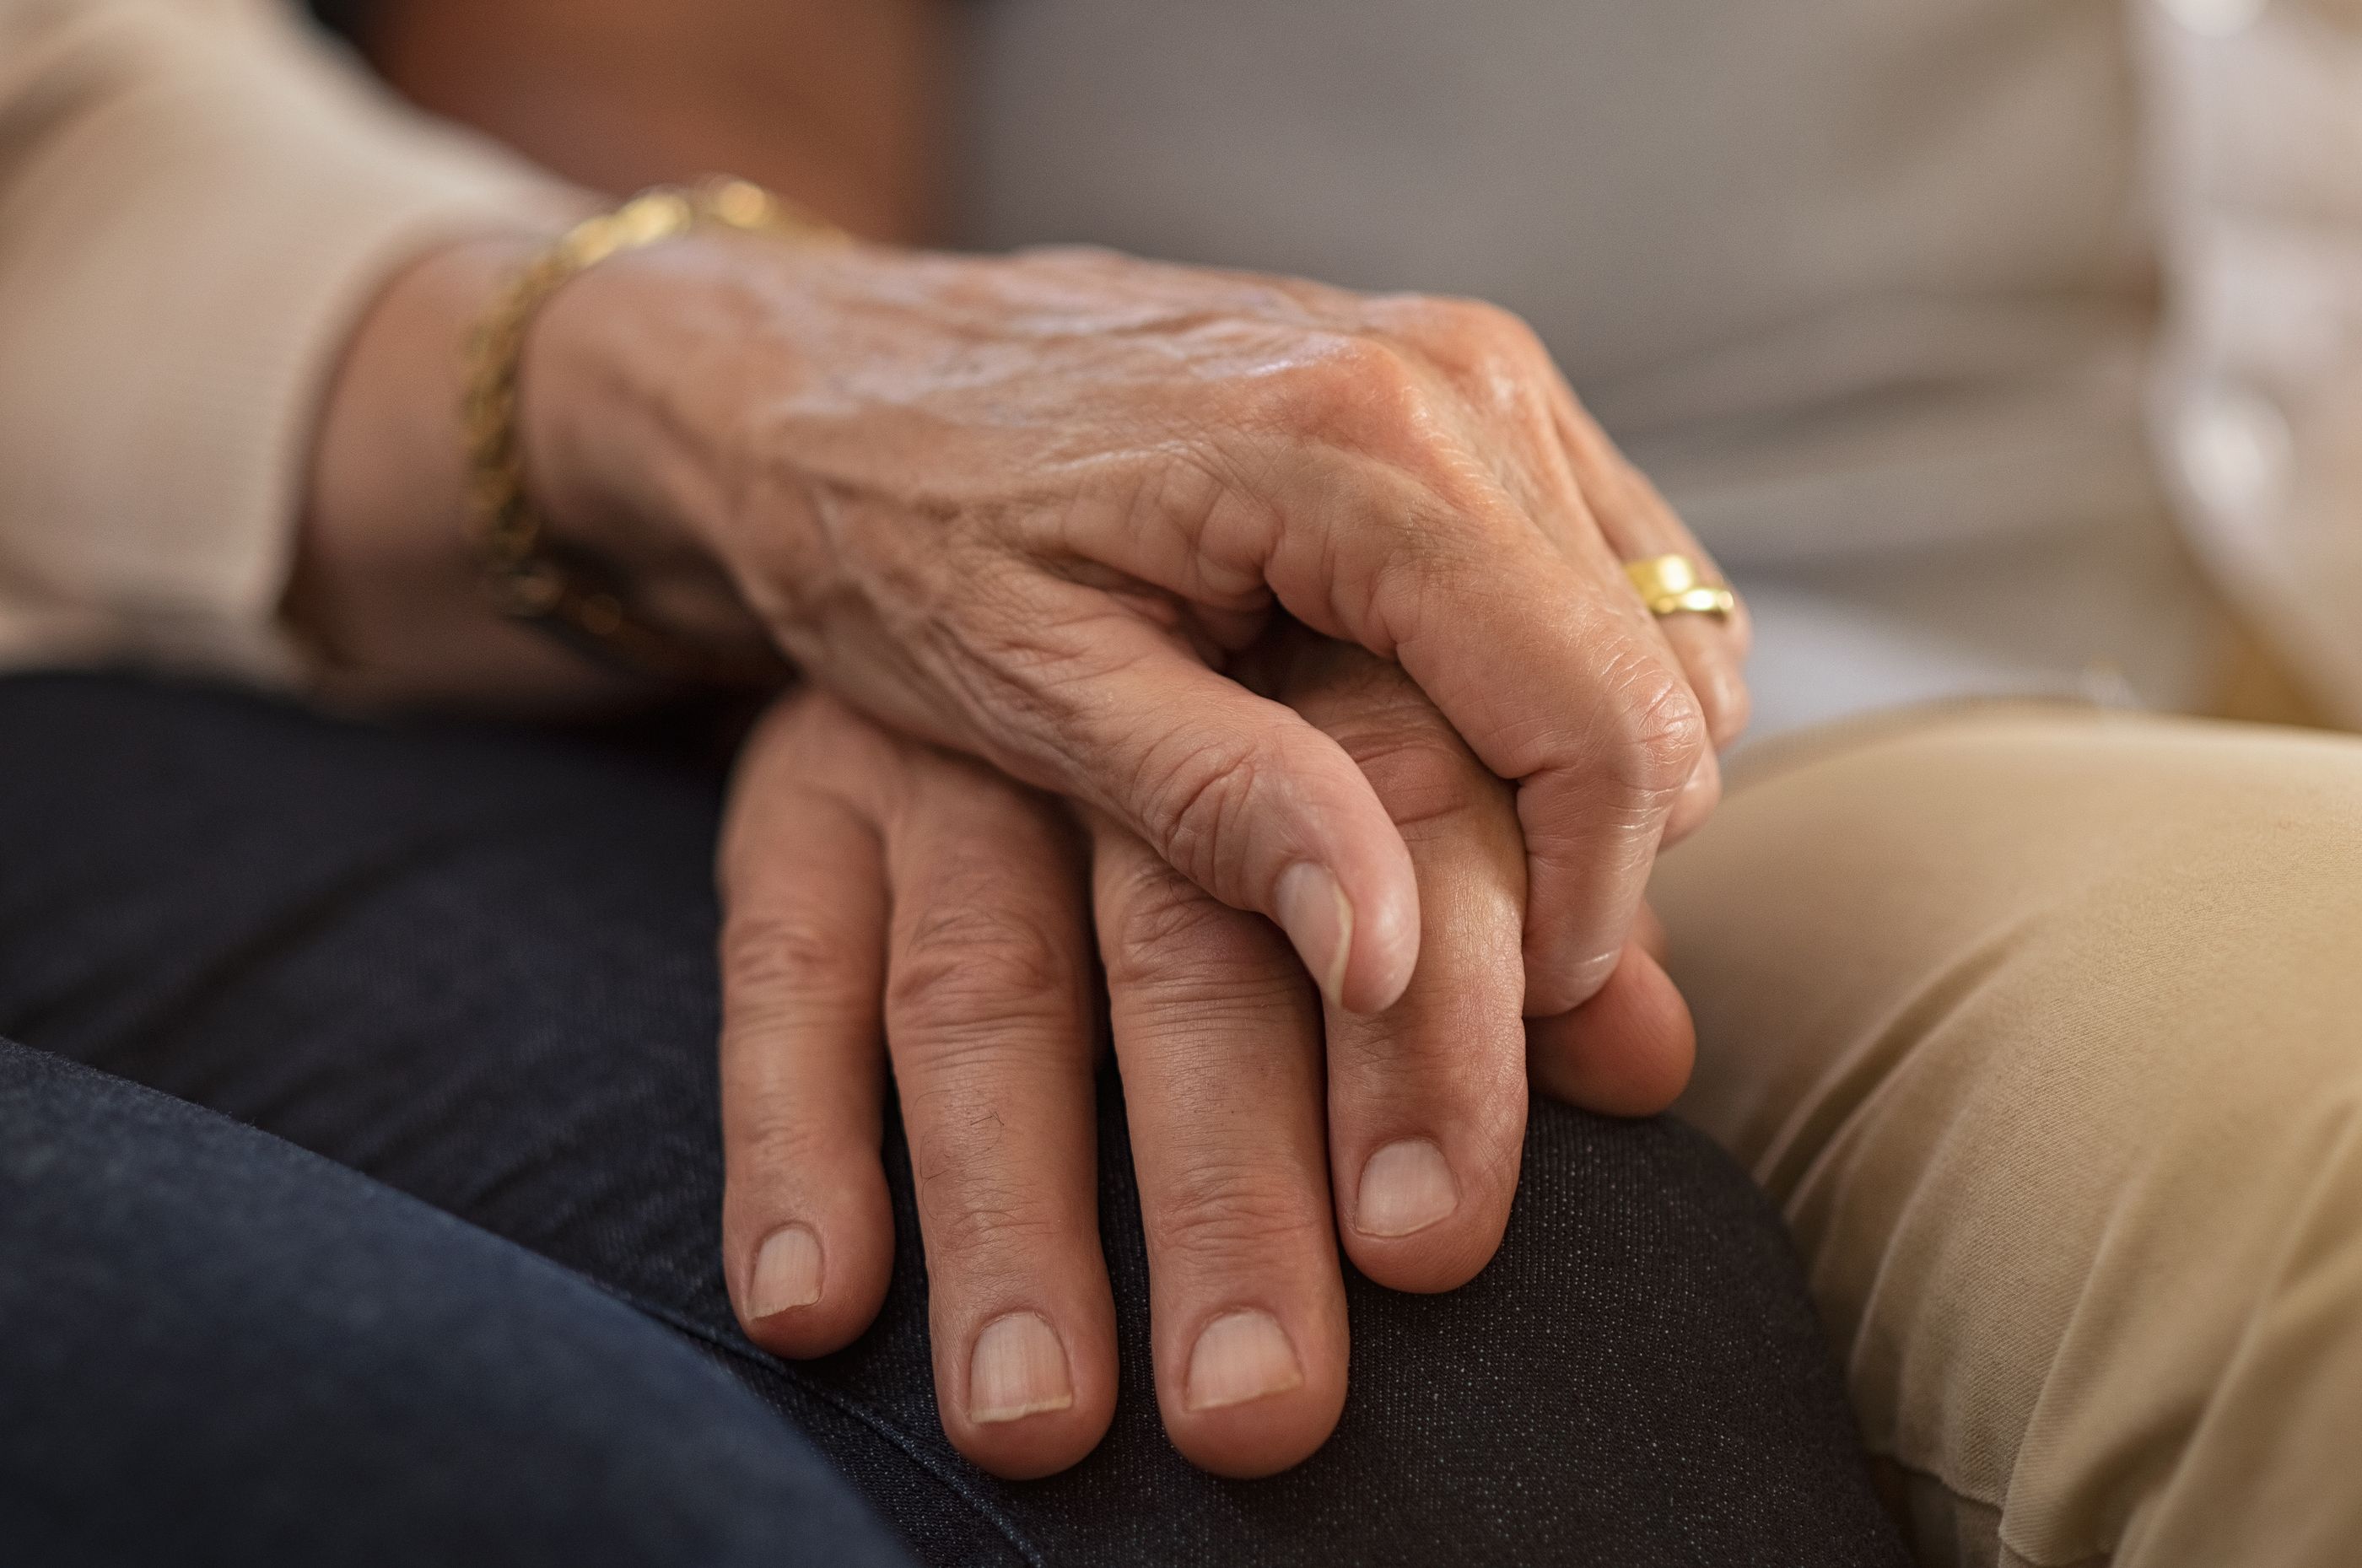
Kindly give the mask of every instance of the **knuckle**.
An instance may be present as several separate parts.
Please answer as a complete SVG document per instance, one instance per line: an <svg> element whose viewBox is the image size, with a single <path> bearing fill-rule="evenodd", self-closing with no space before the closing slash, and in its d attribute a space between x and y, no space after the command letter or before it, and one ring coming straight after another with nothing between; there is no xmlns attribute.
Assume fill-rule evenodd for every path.
<svg viewBox="0 0 2362 1568"><path fill-rule="evenodd" d="M1132 1051L1150 1050L1189 1057L1210 1057L1233 1049L1242 1038L1265 1040L1292 1029L1308 1033L1312 1021L1303 987L1295 977L1254 955L1240 963L1215 950L1169 956L1155 966L1156 978L1122 998L1122 1041Z"/></svg>
<svg viewBox="0 0 2362 1568"><path fill-rule="evenodd" d="M1163 865L1140 868L1118 897L1118 911L1112 922L1106 957L1111 977L1131 984L1153 983L1175 948L1203 948L1222 941L1227 911Z"/></svg>
<svg viewBox="0 0 2362 1568"><path fill-rule="evenodd" d="M1703 709L1676 668L1653 650L1636 646L1616 657L1606 672L1598 757L1608 781L1627 796L1660 804L1684 786L1708 740Z"/></svg>
<svg viewBox="0 0 2362 1568"><path fill-rule="evenodd" d="M1477 341L1493 334L1523 326L1518 317L1505 308L1474 296L1448 293L1410 293L1382 296L1374 301L1379 320L1398 336L1423 345Z"/></svg>
<svg viewBox="0 0 2362 1568"><path fill-rule="evenodd" d="M1275 490L1271 453L1208 430L1168 443L1147 459L1131 478L1132 489L1116 513L1133 537L1147 530L1174 530L1199 546L1187 587L1189 596L1220 607L1252 608L1262 604L1267 593L1260 565L1275 552L1286 518L1270 496Z"/></svg>
<svg viewBox="0 0 2362 1568"><path fill-rule="evenodd" d="M900 1083L915 1196L931 1259L956 1257L972 1271L979 1259L1000 1257L1030 1268L1073 1241L1074 1194L1061 1191L1041 1155L1061 1128L1038 1101L1015 1086L1037 1077L1030 1068L1010 1073L1012 1050L975 1048L975 1042L933 1071L900 1076Z"/></svg>
<svg viewBox="0 0 2362 1568"><path fill-rule="evenodd" d="M1357 647L1328 644L1318 648L1291 673L1288 699L1354 761L1399 824L1405 809L1418 818L1474 804L1491 778L1442 713L1398 664L1375 657Z"/></svg>
<svg viewBox="0 0 2362 1568"><path fill-rule="evenodd" d="M1027 1188L1020 1177L1039 1168L1043 1133L1055 1129L1054 1097L1041 1092L1063 1078L1070 1087L1087 1069L1079 1054L1045 1039L988 1041L970 1032L957 1032L922 1068L905 1059L897 1080L916 1184L924 1201L947 1204L945 1211L981 1207L998 1213L1017 1211Z"/></svg>
<svg viewBox="0 0 2362 1568"><path fill-rule="evenodd" d="M719 966L730 990L744 1003L756 1005L794 998L822 988L830 980L858 969L855 943L848 931L820 917L815 911L799 909L756 915L734 914L724 922L720 939Z"/></svg>
<svg viewBox="0 0 2362 1568"><path fill-rule="evenodd" d="M1077 999L1069 1003L1014 1001L918 1018L895 1019L889 1045L905 1119L923 1122L961 1147L979 1147L996 1144L1008 1111L1027 1112L1016 1099L1052 1081L1087 1070L1089 1047Z"/></svg>
<svg viewBox="0 0 2362 1568"><path fill-rule="evenodd" d="M1274 972L1285 975L1273 943L1257 921L1219 902L1164 867L1145 870L1131 888L1120 893L1103 954L1110 988L1123 992L1128 1000L1154 1007L1245 1006L1267 998L1275 990Z"/></svg>
<svg viewBox="0 0 2362 1568"><path fill-rule="evenodd" d="M1033 1267L1069 1241L1059 1220L1021 1187L968 1165L953 1171L941 1160L926 1170L913 1173L926 1247L935 1262L955 1258L972 1274L994 1258L1006 1260L1011 1271Z"/></svg>
<svg viewBox="0 0 2362 1568"><path fill-rule="evenodd" d="M724 1147L725 1169L733 1179L768 1183L794 1174L816 1171L841 1152L831 1130L783 1108L760 1116L738 1127Z"/></svg>
<svg viewBox="0 0 2362 1568"><path fill-rule="evenodd" d="M1457 381L1506 394L1546 373L1551 357L1532 326L1516 313L1487 301L1465 297L1427 296L1410 302L1407 337Z"/></svg>
<svg viewBox="0 0 2362 1568"><path fill-rule="evenodd" d="M1449 309L1443 318L1445 333L1467 353L1475 359L1499 359L1528 366L1545 354L1538 336L1527 322L1513 311L1484 300L1454 299L1444 303Z"/></svg>
<svg viewBox="0 0 2362 1568"><path fill-rule="evenodd" d="M1307 433L1346 446L1383 450L1417 437L1432 425L1429 392L1411 357L1386 337L1365 334L1340 334L1316 342L1288 371L1274 380L1277 401L1269 416L1283 429Z"/></svg>
<svg viewBox="0 0 2362 1568"><path fill-rule="evenodd" d="M1363 770L1392 820L1401 828L1449 824L1489 806L1506 804L1505 788L1486 771L1455 737L1425 724L1413 728L1373 729L1363 734L1351 730L1338 737Z"/></svg>
<svg viewBox="0 0 2362 1568"><path fill-rule="evenodd" d="M1008 1025L1044 1021L1070 1002L1081 981L1075 944L1023 912L986 903L947 899L919 915L899 946L888 977L887 1005L889 1017L918 1028L922 1039L955 1051L966 1041L989 1039Z"/></svg>
<svg viewBox="0 0 2362 1568"><path fill-rule="evenodd" d="M1260 783L1266 767L1260 746L1251 740L1224 745L1198 745L1176 758L1171 745L1150 747L1144 756L1142 780L1154 844L1165 859L1202 881L1214 879L1242 866Z"/></svg>
<svg viewBox="0 0 2362 1568"><path fill-rule="evenodd" d="M1275 1163L1231 1159L1201 1161L1174 1175L1153 1197L1153 1245L1185 1268L1211 1272L1251 1268L1263 1260L1303 1254L1319 1245L1329 1222L1325 1208L1309 1202L1303 1185Z"/></svg>
<svg viewBox="0 0 2362 1568"><path fill-rule="evenodd" d="M1410 392L1415 386L1415 368L1410 356L1384 336L1353 332L1336 337L1314 362L1320 367L1320 384L1332 387L1361 403L1385 402Z"/></svg>

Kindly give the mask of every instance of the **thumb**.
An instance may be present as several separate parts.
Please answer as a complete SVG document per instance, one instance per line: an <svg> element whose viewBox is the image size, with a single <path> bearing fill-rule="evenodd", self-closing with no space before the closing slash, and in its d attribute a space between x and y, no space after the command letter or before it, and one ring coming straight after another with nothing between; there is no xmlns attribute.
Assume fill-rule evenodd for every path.
<svg viewBox="0 0 2362 1568"><path fill-rule="evenodd" d="M1418 901L1413 864L1401 834L1359 767L1336 742L1281 703L1265 699L1192 657L1146 624L1101 622L1094 629L1088 678L1061 681L1056 754L994 759L1013 773L1094 805L1125 825L1209 894L1233 907L1261 912L1280 926L1328 999L1352 1012L1376 1012L1393 1004L1408 984L1419 944Z"/></svg>

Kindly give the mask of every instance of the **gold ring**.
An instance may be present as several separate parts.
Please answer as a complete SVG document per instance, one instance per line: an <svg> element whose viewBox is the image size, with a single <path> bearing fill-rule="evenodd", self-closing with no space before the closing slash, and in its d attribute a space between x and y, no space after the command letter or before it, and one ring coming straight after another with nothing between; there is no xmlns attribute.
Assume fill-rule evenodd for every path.
<svg viewBox="0 0 2362 1568"><path fill-rule="evenodd" d="M1694 560L1682 554L1669 554L1626 564L1626 572L1651 614L1661 617L1682 613L1705 613L1727 619L1738 606L1735 592L1726 585L1704 581Z"/></svg>

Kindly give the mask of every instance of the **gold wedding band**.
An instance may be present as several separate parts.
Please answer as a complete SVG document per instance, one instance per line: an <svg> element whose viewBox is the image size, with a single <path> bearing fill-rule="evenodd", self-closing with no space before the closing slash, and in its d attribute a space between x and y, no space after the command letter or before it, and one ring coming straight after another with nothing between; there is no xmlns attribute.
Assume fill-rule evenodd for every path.
<svg viewBox="0 0 2362 1568"><path fill-rule="evenodd" d="M1626 571L1651 614L1661 617L1682 613L1705 613L1726 619L1737 607L1736 594L1726 585L1704 581L1694 560L1682 554L1669 554L1626 563Z"/></svg>

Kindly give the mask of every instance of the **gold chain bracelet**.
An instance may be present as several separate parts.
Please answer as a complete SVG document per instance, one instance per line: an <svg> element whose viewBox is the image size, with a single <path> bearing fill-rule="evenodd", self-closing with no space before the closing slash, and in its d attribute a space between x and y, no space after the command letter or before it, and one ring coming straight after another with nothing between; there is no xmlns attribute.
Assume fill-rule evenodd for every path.
<svg viewBox="0 0 2362 1568"><path fill-rule="evenodd" d="M657 187L575 226L522 269L485 312L468 345L463 419L470 466L476 542L489 594L502 613L545 626L583 650L633 672L683 683L736 685L775 680L781 667L702 648L637 613L613 575L579 552L558 547L527 492L518 426L518 379L527 333L541 306L569 279L612 256L681 236L704 224L827 246L848 243L844 233L746 181L719 178L690 187Z"/></svg>

